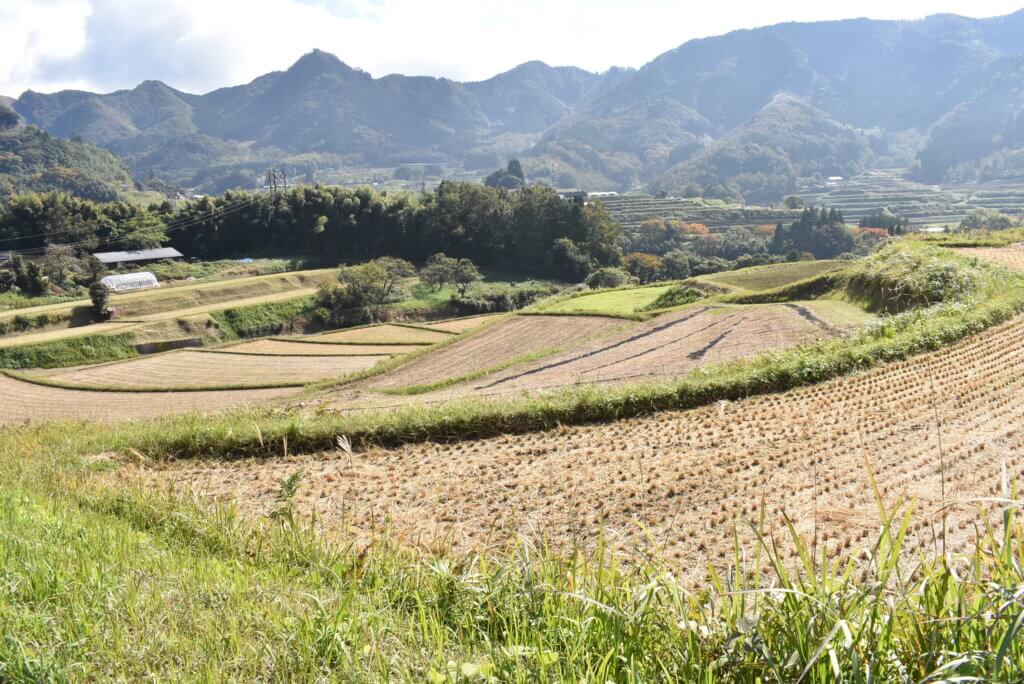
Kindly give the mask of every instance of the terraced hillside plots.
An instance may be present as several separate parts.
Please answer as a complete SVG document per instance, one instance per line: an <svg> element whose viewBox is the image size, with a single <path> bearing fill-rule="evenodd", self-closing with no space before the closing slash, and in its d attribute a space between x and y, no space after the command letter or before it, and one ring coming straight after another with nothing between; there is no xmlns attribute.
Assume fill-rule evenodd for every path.
<svg viewBox="0 0 1024 684"><path fill-rule="evenodd" d="M695 280L729 288L758 292L778 288L821 275L838 267L838 262L829 260L791 262L754 267L735 271L726 271L697 277Z"/></svg>
<svg viewBox="0 0 1024 684"><path fill-rule="evenodd" d="M912 500L918 510L908 534L909 558L916 549L933 551L943 545L954 555L968 548L982 504L970 503L974 498L999 496L1004 465L1012 487L1024 488L1024 403L1024 322L1020 319L953 347L864 373L785 393L598 426L566 427L544 433L447 444L425 444L365 453L355 460L334 453L271 461L186 463L139 472L143 480L163 486L167 483L236 502L242 509L261 516L275 506L280 483L300 468L304 473L295 501L300 511L317 512L320 525L368 540L385 518L411 544L428 544L437 539L460 548L482 548L523 535L569 549L576 543L592 547L601 536L616 550L674 558L681 578L696 585L704 580L708 564L724 569L732 558L736 534L742 548L756 548L753 532L764 505L766 530L795 561L795 551L786 547L785 514L817 552L835 556L856 554L877 539L878 507L869 478L873 477L887 506Z"/></svg>
<svg viewBox="0 0 1024 684"><path fill-rule="evenodd" d="M116 388L181 388L256 387L286 383L296 386L328 378L337 377L369 368L382 359L378 356L267 356L252 354L228 354L190 350L182 350L130 360L48 374L50 380L73 385Z"/></svg>
<svg viewBox="0 0 1024 684"><path fill-rule="evenodd" d="M1024 271L1024 244L1019 244L1008 247L992 248L974 248L958 249L956 251L997 263L1012 269L1017 270Z"/></svg>
<svg viewBox="0 0 1024 684"><path fill-rule="evenodd" d="M449 339L454 333L420 327L390 324L379 325L356 328L302 338L308 341L317 341L333 343L366 344L395 344L422 345L439 343Z"/></svg>
<svg viewBox="0 0 1024 684"><path fill-rule="evenodd" d="M673 287L672 283L656 286L600 291L569 298L543 307L543 312L554 313L590 313L613 316L629 316L645 309L654 303L660 296Z"/></svg>
<svg viewBox="0 0 1024 684"><path fill-rule="evenodd" d="M111 422L146 419L176 413L197 412L206 413L271 402L291 395L299 390L285 388L258 390L187 392L120 393L72 390L38 385L0 375L0 425L63 419Z"/></svg>

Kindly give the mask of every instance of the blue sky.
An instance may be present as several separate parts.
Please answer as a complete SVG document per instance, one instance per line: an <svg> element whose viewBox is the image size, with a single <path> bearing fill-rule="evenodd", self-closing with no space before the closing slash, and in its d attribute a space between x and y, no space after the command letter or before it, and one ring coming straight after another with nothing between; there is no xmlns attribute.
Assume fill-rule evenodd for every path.
<svg viewBox="0 0 1024 684"><path fill-rule="evenodd" d="M696 3L674 0L433 0L150 0L3 0L0 4L0 95L16 96L28 88L46 92L69 87L103 91L132 87L144 79L157 79L193 93L248 81L265 72L285 68L313 47L323 49L376 76L394 73L441 76L462 80L483 79L531 59L601 71L613 66L637 67L690 39L785 21L808 21L857 17L914 19L941 11L971 16L991 16L1010 13L1024 6L1024 1L976 0L972 2L946 0L795 2L754 3L723 0Z"/></svg>

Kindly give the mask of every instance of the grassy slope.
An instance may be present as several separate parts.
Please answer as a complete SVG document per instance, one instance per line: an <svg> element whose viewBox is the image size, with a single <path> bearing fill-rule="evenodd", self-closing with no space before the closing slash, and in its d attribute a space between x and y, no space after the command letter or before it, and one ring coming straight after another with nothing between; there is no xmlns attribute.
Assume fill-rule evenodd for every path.
<svg viewBox="0 0 1024 684"><path fill-rule="evenodd" d="M781 287L802 280L818 276L841 265L837 261L821 260L775 264L695 277L695 280L719 286L751 292L756 292Z"/></svg>
<svg viewBox="0 0 1024 684"><path fill-rule="evenodd" d="M658 284L651 286L614 289L583 294L538 307L541 312L548 314L588 314L625 317L633 316L654 302L665 292L671 288L673 284Z"/></svg>

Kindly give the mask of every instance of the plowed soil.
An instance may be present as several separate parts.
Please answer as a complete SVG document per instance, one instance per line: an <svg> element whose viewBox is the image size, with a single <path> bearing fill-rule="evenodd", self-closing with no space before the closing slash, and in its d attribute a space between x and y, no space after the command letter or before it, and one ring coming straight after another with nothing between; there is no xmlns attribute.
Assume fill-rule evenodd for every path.
<svg viewBox="0 0 1024 684"><path fill-rule="evenodd" d="M297 389L221 391L178 393L122 393L69 390L39 386L0 375L0 425L61 419L68 419L113 422L150 418L170 414L194 411L208 413L246 405L264 403L296 393Z"/></svg>
<svg viewBox="0 0 1024 684"><path fill-rule="evenodd" d="M286 356L279 357L236 354L219 354L184 350L151 356L129 361L96 366L49 375L51 379L69 383L109 387L208 387L272 384L289 382L304 383L341 376L368 368L381 361L383 357L373 356L340 356L332 357Z"/></svg>
<svg viewBox="0 0 1024 684"><path fill-rule="evenodd" d="M367 539L387 524L410 543L428 544L439 539L458 548L479 547L523 535L562 546L592 546L602 531L612 545L633 553L652 552L676 561L681 578L699 582L709 563L722 568L731 560L734 532L745 549L754 549L752 528L764 508L766 531L785 544L784 513L820 553L855 554L875 540L880 520L869 472L886 506L911 499L918 509L908 536L910 548L928 552L965 550L983 505L969 499L999 495L1002 467L1019 492L1024 486L1024 320L1019 319L951 348L813 387L736 402L609 424L445 445L425 444L350 456L331 453L287 460L235 463L195 462L124 474L237 502L243 510L261 516L278 504L275 499L284 478L303 469L296 505L307 514L316 511L327 528ZM940 537L944 516L948 533L944 543Z"/></svg>

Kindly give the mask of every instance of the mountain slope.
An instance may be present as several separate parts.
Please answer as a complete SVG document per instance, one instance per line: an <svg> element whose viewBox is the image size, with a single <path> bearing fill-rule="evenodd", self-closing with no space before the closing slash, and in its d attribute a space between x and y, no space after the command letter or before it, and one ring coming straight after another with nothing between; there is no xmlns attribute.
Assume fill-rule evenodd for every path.
<svg viewBox="0 0 1024 684"><path fill-rule="evenodd" d="M918 164L922 178L934 181L1018 172L1018 60L1024 57L1024 11L1004 17L977 20L943 14L912 22L857 20L771 26L687 42L637 70L614 69L602 75L532 61L483 82L459 83L445 79L392 75L377 79L322 51L312 51L286 70L270 73L246 84L194 96L153 81L105 96L72 90L54 94L24 93L12 106L26 121L62 136L79 135L122 156L138 177L154 173L169 181L214 191L255 182L260 168L271 162L301 174L317 168L391 166L419 161L474 169L493 168L513 155L522 157L530 177L562 186L580 185L593 189L669 188L710 179L736 184L750 197L772 198L802 175L858 172L880 158L910 162L921 139L931 133ZM793 144L773 143L771 137L793 135ZM838 136L833 145L820 138L824 130ZM899 156L885 155L889 143L900 148ZM769 184L757 174L778 175Z"/></svg>
<svg viewBox="0 0 1024 684"><path fill-rule="evenodd" d="M29 192L66 191L85 198L101 201L109 201L117 198L122 187L130 183L130 175L123 163L110 153L79 140L67 140L55 137L35 127L29 126L5 126L0 123L0 202L15 194ZM11 111L0 104L0 122L7 121Z"/></svg>
<svg viewBox="0 0 1024 684"><path fill-rule="evenodd" d="M756 203L770 202L795 191L798 178L811 176L852 175L868 167L874 157L869 136L864 132L833 120L824 112L793 96L780 95L749 120L690 159L675 166L652 183L652 190L680 195L687 185L709 186L724 185L738 190L746 200Z"/></svg>

